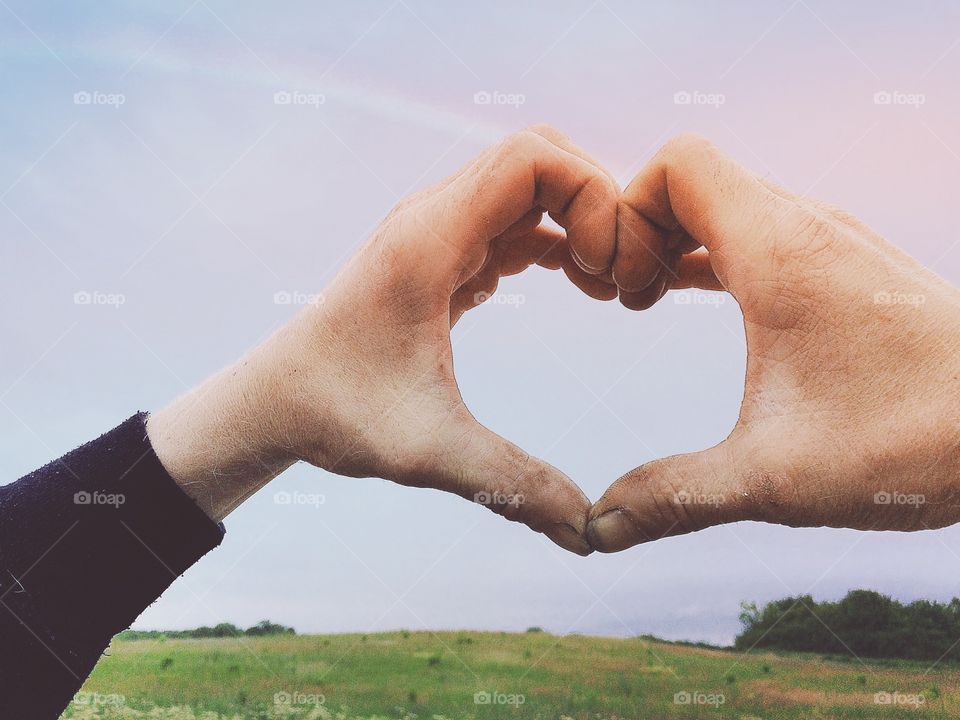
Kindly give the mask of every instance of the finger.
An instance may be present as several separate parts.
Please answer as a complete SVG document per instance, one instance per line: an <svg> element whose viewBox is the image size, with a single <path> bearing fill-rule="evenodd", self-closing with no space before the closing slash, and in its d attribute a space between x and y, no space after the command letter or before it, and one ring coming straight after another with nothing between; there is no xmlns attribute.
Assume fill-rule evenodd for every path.
<svg viewBox="0 0 960 720"><path fill-rule="evenodd" d="M603 277L590 275L581 270L570 254L564 233L549 226L540 225L521 235L511 229L495 241L482 268L451 295L451 328L462 316L464 312L485 302L496 292L500 278L516 274L535 264L551 270L563 269L568 278L587 295L595 299L607 301L617 298L617 288L610 280ZM527 221L519 221L517 227Z"/></svg>
<svg viewBox="0 0 960 720"><path fill-rule="evenodd" d="M645 223L661 231L659 248L654 248L657 256L669 247L671 233L681 231L716 255L713 268L722 282L730 258L739 258L741 265L749 268L749 257L764 247L769 236L790 213L800 209L795 202L771 191L751 172L742 167L708 141L694 135L683 135L669 142L634 179L623 193L620 212L620 225L635 228L645 227ZM636 241L627 232L626 241L656 243L657 238L654 232L641 233L638 229ZM618 253L632 251L621 244Z"/></svg>
<svg viewBox="0 0 960 720"><path fill-rule="evenodd" d="M496 241L484 266L451 296L451 327L457 322L464 312L484 302L492 296L497 289L500 278L518 273L535 264L551 270L562 269L575 286L594 299L607 301L617 297L617 289L610 281L600 276L590 275L580 269L569 253L564 233L548 226L538 226L521 237L502 237Z"/></svg>
<svg viewBox="0 0 960 720"><path fill-rule="evenodd" d="M451 328L455 325L466 311L485 302L496 292L501 277L517 274L534 264L539 264L550 269L559 269L564 262L572 262L565 247L565 237L562 232L546 226L537 226L523 233L522 229L530 223L525 219L520 221L492 244L485 262L481 269L455 291L450 298L450 310ZM556 261L544 262L544 257L557 257Z"/></svg>
<svg viewBox="0 0 960 720"><path fill-rule="evenodd" d="M500 248L499 263L499 273L501 277L517 274L535 264L545 266L541 261L545 258L569 259L569 252L566 247L566 238L563 232L552 227L544 225L540 225L523 234L498 238L494 243Z"/></svg>
<svg viewBox="0 0 960 720"><path fill-rule="evenodd" d="M628 309L636 311L646 310L658 302L670 287L670 276L667 270L662 270L655 278L653 282L644 289L638 292L630 292L620 289L619 298L622 305Z"/></svg>
<svg viewBox="0 0 960 720"><path fill-rule="evenodd" d="M641 293L659 279L662 270L669 265L671 253L668 243L669 232L657 227L643 216L629 209L618 211L617 240L617 251L612 268L614 281L618 287L630 296Z"/></svg>
<svg viewBox="0 0 960 720"><path fill-rule="evenodd" d="M434 253L429 267L435 273L449 270L464 278L470 277L483 263L489 243L532 209L543 208L567 231L568 245L582 263L597 273L607 270L614 257L618 189L606 173L582 158L563 149L536 132L524 131L509 137L434 196L415 208L417 228L424 239L424 248Z"/></svg>
<svg viewBox="0 0 960 720"><path fill-rule="evenodd" d="M586 161L607 175L619 192L619 184L614 176L590 154L578 146L564 133L550 125L541 123L530 126L529 130L541 135L566 151L579 157Z"/></svg>
<svg viewBox="0 0 960 720"><path fill-rule="evenodd" d="M462 418L445 423L437 450L431 454L431 468L423 475L429 486L448 491L487 507L510 520L524 523L535 531L543 533L558 545L577 554L586 555L592 552L585 535L590 502L580 489L563 473L539 459L532 457L513 444L489 430L466 413Z"/></svg>
<svg viewBox="0 0 960 720"><path fill-rule="evenodd" d="M613 483L591 510L587 534L592 547L600 552L616 552L640 543L691 532L714 525L746 519L736 464L728 446L724 443L706 451L671 457L651 462L628 473Z"/></svg>
<svg viewBox="0 0 960 720"><path fill-rule="evenodd" d="M675 275L670 284L670 289L698 288L699 289L721 291L725 289L713 270L708 251L699 251L681 256Z"/></svg>
<svg viewBox="0 0 960 720"><path fill-rule="evenodd" d="M505 250L501 268L501 276L513 274L534 264L550 269L563 269L565 274L572 283L590 297L605 301L611 300L617 297L617 289L608 273L593 275L584 271L571 254L565 234L547 226L540 226L535 233L525 238L523 242L511 243Z"/></svg>
<svg viewBox="0 0 960 720"><path fill-rule="evenodd" d="M618 194L621 192L619 184L614 176L590 154L572 142L568 136L552 126L545 124L536 124L527 129L533 132L537 133L567 152L580 158L589 163L607 176ZM580 257L577 249L566 245L567 257L573 261L582 272L566 272L568 278L588 295L596 299L609 300L616 296L615 291L611 296L611 290L603 285L586 279L583 275L595 275L600 276L609 274L609 270L603 270L599 272L587 265Z"/></svg>
<svg viewBox="0 0 960 720"><path fill-rule="evenodd" d="M569 258L563 262L562 269L570 281L583 292L594 299L605 301L613 300L618 296L617 287L601 277L587 273L573 259Z"/></svg>
<svg viewBox="0 0 960 720"><path fill-rule="evenodd" d="M559 242L552 243L547 251L537 259L536 264L547 269L554 270L562 268L565 263L572 263L576 262L572 258L566 245L566 237L562 236Z"/></svg>

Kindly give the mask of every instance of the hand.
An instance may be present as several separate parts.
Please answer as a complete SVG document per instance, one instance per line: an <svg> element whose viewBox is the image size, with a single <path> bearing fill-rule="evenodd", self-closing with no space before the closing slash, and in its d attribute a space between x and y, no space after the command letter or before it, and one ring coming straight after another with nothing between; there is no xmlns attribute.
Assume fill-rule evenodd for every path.
<svg viewBox="0 0 960 720"><path fill-rule="evenodd" d="M742 308L748 351L745 391L739 419L729 438L710 450L653 461L618 479L592 508L588 535L594 548L608 553L664 536L684 533L722 523L755 520L790 525L902 530L943 527L960 519L960 292L901 252L853 217L824 203L793 195L744 170L704 140L686 135L668 144L625 190L620 216L620 245L631 240L634 253L619 254L612 273L619 284L637 276L637 285L648 288L644 304L660 292L649 284L651 256L660 258L674 287L726 288Z"/></svg>
<svg viewBox="0 0 960 720"><path fill-rule="evenodd" d="M464 406L454 376L449 331L461 314L494 291L501 276L516 273L534 263L563 268L575 283L595 298L611 299L618 294L609 277L614 256L619 188L609 176L557 131L541 127L516 134L483 154L455 176L402 202L325 291L323 303L307 308L253 353L151 418L147 431L164 466L213 518L221 519L257 488L298 459L342 475L383 477L405 485L442 489L487 504L494 512L525 523L572 552L589 554L585 531L590 501L568 477L481 426ZM565 234L540 225L545 209L566 230Z"/></svg>

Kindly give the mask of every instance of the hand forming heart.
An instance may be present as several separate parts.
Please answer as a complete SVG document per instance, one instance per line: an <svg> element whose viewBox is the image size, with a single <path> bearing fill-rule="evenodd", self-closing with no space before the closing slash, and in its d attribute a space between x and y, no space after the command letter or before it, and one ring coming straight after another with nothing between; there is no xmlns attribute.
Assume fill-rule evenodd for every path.
<svg viewBox="0 0 960 720"><path fill-rule="evenodd" d="M148 430L159 457L170 472L212 517L221 518L270 478L300 458L342 475L383 477L407 485L439 488L488 505L493 511L526 524L573 552L613 551L647 540L735 520L909 529L954 523L959 515L951 499L960 466L958 446L960 370L960 300L957 290L905 257L852 218L826 205L790 195L742 169L702 139L684 136L669 143L622 193L611 176L554 129L539 126L506 139L448 180L402 202L325 292L325 302L307 309L242 361L151 418ZM749 353L746 391L739 422L728 440L709 451L652 462L622 477L594 507L569 477L479 425L462 402L453 371L449 331L460 315L494 290L499 279L535 264L559 268L588 295L638 309L649 307L673 287L729 290L743 308ZM875 493L922 495L923 504L875 503ZM553 231L539 223L547 211L566 231ZM922 297L922 305L881 300Z"/></svg>

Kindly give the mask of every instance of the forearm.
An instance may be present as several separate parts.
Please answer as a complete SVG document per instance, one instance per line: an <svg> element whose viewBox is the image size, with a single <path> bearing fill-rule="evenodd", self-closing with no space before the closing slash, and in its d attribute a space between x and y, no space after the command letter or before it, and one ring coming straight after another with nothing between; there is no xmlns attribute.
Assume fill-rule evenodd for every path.
<svg viewBox="0 0 960 720"><path fill-rule="evenodd" d="M0 490L0 639L0 717L55 718L67 704L114 635L124 629L182 573L222 540L222 531L173 482L153 452L144 428L145 415L140 414L95 440Z"/></svg>

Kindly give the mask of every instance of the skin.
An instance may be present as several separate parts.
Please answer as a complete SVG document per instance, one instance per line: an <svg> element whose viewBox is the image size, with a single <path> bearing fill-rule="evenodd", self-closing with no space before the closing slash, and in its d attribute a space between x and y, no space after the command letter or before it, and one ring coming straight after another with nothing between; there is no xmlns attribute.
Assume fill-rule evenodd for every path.
<svg viewBox="0 0 960 720"><path fill-rule="evenodd" d="M323 303L306 307L273 337L184 397L150 417L147 430L157 455L167 470L212 518L219 520L274 476L301 460L344 476L385 478L404 485L441 489L484 504L510 520L521 521L568 550L584 555L592 551L584 537L590 501L567 476L480 425L463 404L454 375L449 331L463 313L493 293L501 276L517 273L535 262L563 270L590 295L611 299L618 293L607 281L615 252L619 187L603 170L554 129L539 127L512 135L446 181L406 199L392 211L360 251L325 290ZM564 234L539 225L545 210L566 230Z"/></svg>
<svg viewBox="0 0 960 720"><path fill-rule="evenodd" d="M592 509L588 535L595 549L610 553L646 541L734 521L755 520L794 526L824 526L884 530L916 530L941 527L960 521L960 402L960 292L846 213L824 203L791 194L746 171L701 137L681 136L664 147L623 193L619 239L635 237L667 266L676 268L674 287L726 288L742 308L748 353L744 396L738 421L727 439L710 450L653 461L628 473L610 487ZM637 252L615 259L614 278L650 276L650 259ZM644 304L651 295L628 297Z"/></svg>
<svg viewBox="0 0 960 720"><path fill-rule="evenodd" d="M147 432L164 467L213 519L220 520L269 480L299 460L344 475L382 477L406 485L451 491L531 527L572 552L616 551L650 540L744 519L793 525L910 530L949 525L960 520L956 486L960 475L960 292L893 247L853 217L823 203L792 195L743 169L702 138L684 135L669 142L622 193L609 174L556 130L541 126L511 136L449 179L402 202L325 291L323 303L307 307L265 343L149 419ZM594 506L568 477L478 424L464 405L454 378L449 331L462 314L494 292L499 279L535 264L562 270L587 295L638 310L651 306L671 288L727 290L742 308L748 349L745 393L738 422L726 441L709 450L650 462L617 480ZM566 230L558 233L539 224L545 210Z"/></svg>

